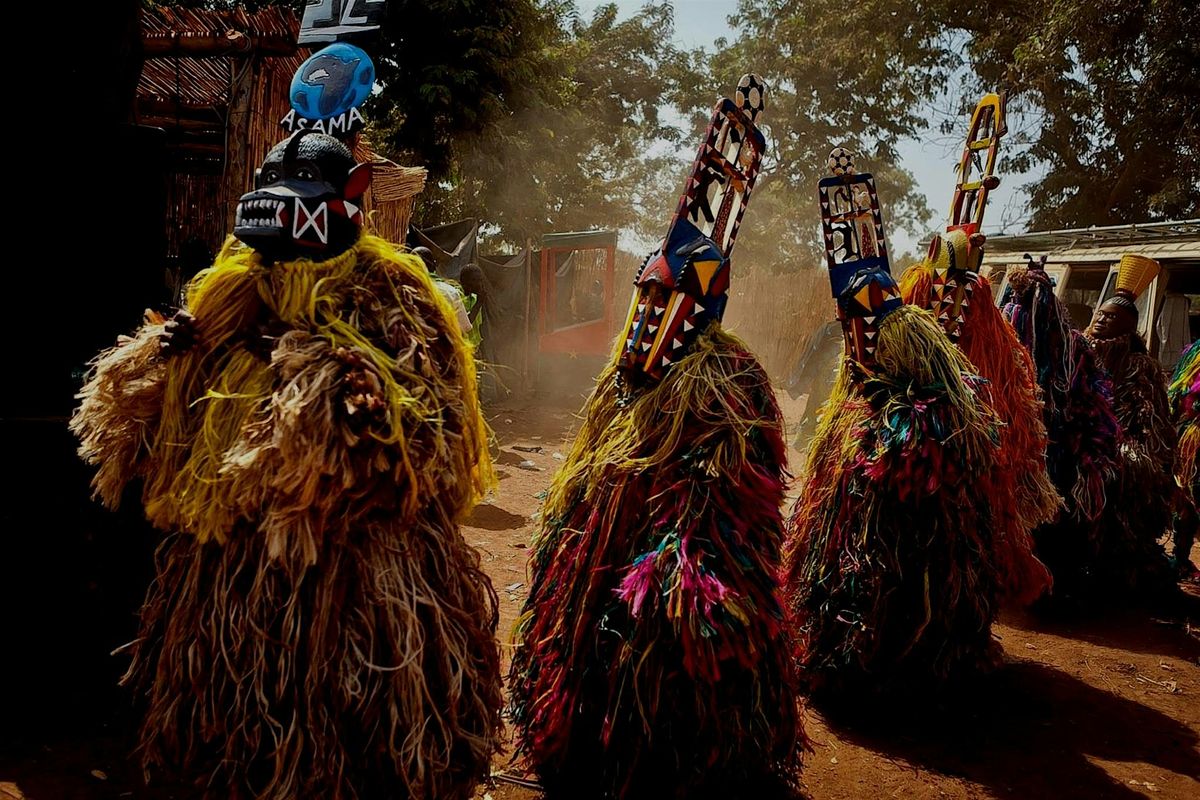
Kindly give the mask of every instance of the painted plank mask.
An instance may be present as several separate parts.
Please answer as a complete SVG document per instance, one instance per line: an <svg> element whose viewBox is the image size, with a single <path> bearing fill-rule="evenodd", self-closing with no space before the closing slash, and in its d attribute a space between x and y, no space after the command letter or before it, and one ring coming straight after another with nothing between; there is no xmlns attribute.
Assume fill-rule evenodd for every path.
<svg viewBox="0 0 1200 800"><path fill-rule="evenodd" d="M891 273L879 202L873 177L868 173L855 173L852 154L846 148L838 147L831 152L828 162L831 175L818 181L818 194L827 264L833 296L837 304L837 317L843 328L846 355L860 366L870 368L874 363L879 325L884 318L902 305L898 286Z"/></svg>
<svg viewBox="0 0 1200 800"><path fill-rule="evenodd" d="M635 279L635 292L617 358L626 379L633 384L659 379L686 354L701 332L710 324L722 319L730 284L730 257L740 223L760 168L766 140L754 123L764 107L764 86L761 77L749 73L740 79L735 100L723 98L716 106L670 228L661 246L645 260Z"/></svg>

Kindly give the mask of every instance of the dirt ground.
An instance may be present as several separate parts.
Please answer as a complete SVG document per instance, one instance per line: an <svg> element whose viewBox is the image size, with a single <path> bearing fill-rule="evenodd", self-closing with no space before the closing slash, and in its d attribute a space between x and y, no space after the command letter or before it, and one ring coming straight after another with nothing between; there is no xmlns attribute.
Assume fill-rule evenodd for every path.
<svg viewBox="0 0 1200 800"><path fill-rule="evenodd" d="M838 712L807 708L805 725L813 746L803 763L803 787L813 800L861 798L1200 798L1200 628L1200 614L1164 619L1136 611L1075 622L1046 622L1022 613L1007 613L995 630L1006 652L1006 666L964 694L946 695L937 706L915 705ZM497 493L476 509L464 534L480 551L501 603L500 637L507 664L512 626L527 592L526 559L542 495L567 450L576 421L572 401L557 409L505 408L489 414L500 448L496 464L500 481ZM172 797L177 795L142 788L123 737L111 731L129 727L127 720L31 747L16 767L0 758L0 800L18 796L16 785L34 800ZM499 759L494 784L479 793L481 800L536 800L538 791L514 783L521 771ZM798 409L784 405L790 419Z"/></svg>
<svg viewBox="0 0 1200 800"><path fill-rule="evenodd" d="M1023 613L1006 613L995 631L1005 649L1007 664L966 696L949 697L942 708L860 710L827 716L811 706L806 713L806 731L813 743L803 765L804 788L813 800L856 798L1200 798L1200 617L1167 620L1132 611L1096 620L1048 623ZM543 492L569 446L576 418L571 411L501 410L490 419L501 447L497 465L500 482L495 498L477 508L464 535L481 553L501 600L500 638L507 655L512 627L526 594L526 558ZM494 800L534 800L540 793L501 779L486 792ZM799 417L784 395L785 415ZM521 773L504 764L497 765L503 775ZM794 470L802 463L800 453L791 453Z"/></svg>

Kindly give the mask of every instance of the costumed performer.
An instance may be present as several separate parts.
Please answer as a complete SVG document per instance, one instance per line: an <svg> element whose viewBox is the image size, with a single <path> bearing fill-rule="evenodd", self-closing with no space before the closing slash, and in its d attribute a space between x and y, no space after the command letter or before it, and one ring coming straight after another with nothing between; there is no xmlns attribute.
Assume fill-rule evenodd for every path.
<svg viewBox="0 0 1200 800"><path fill-rule="evenodd" d="M214 263L188 287L186 308L167 321L155 318L97 358L72 422L84 459L98 467L93 486L106 504L116 506L127 483L140 480L146 515L167 536L157 553L157 575L147 594L126 680L145 707L139 746L146 769L193 780L210 796L225 798L470 798L499 744L501 706L496 595L457 523L494 480L477 400L473 358L448 304L419 259L359 230L370 169L334 137L303 130L271 149L251 191L238 202L234 231Z"/></svg>
<svg viewBox="0 0 1200 800"><path fill-rule="evenodd" d="M1080 589L1086 585L1100 547L1098 521L1106 503L1105 488L1116 475L1120 426L1114 414L1111 383L1084 334L1073 326L1067 305L1056 296L1052 279L1044 269L1044 260L1029 259L1027 267L1010 267L1002 303L1003 314L1031 356L1043 403L1043 416L1048 434L1046 461L1049 474L1066 505L1058 520L1041 525L1033 532L1039 558L1050 568L1054 577L1053 595L1058 599L1081 600Z"/></svg>
<svg viewBox="0 0 1200 800"><path fill-rule="evenodd" d="M836 147L829 161L833 176L819 181L819 197L830 282L844 333L845 355L808 452L801 491L789 520L785 562L785 601L798 641L796 655L803 682L814 692L912 687L954 679L993 665L1000 654L989 630L998 610L1001 578L994 554L996 517L986 497L978 494L977 478L995 467L999 423L982 393L986 388L928 311L904 304L890 270L877 194L870 174L855 174L849 152Z"/></svg>
<svg viewBox="0 0 1200 800"><path fill-rule="evenodd" d="M1113 409L1122 430L1118 474L1108 489L1101 531L1101 550L1095 578L1097 595L1114 596L1127 593L1151 600L1174 594L1175 587L1165 551L1159 541L1169 527L1175 484L1173 473L1176 438L1167 392L1167 377L1161 365L1151 356L1138 330L1139 310L1136 304L1161 270L1157 261L1135 254L1124 254L1120 261L1113 295L1099 306L1086 333L1113 384Z"/></svg>
<svg viewBox="0 0 1200 800"><path fill-rule="evenodd" d="M973 371L989 382L988 396L1002 423L1001 444L994 471L979 477L978 492L988 497L996 523L995 551L1006 597L1018 604L1029 604L1044 594L1053 582L1049 572L1034 554L1033 530L1057 517L1063 502L1048 474L1045 458L1048 443L1042 405L1030 357L993 303L989 280L979 272L985 238L981 231L989 191L1000 185L995 172L1000 140L1005 131L1003 98L995 94L985 95L975 109L958 170L958 178L947 232L933 236L926 259L904 271L900 281L904 302L931 310L951 341L956 344L974 367Z"/></svg>
<svg viewBox="0 0 1200 800"><path fill-rule="evenodd" d="M628 323L585 408L581 429L545 500L541 530L532 544L530 592L519 621L510 682L518 751L538 774L550 798L772 798L792 795L801 731L777 584L787 457L781 417L767 373L745 346L720 326L730 284L730 252L760 164L765 141L753 122L762 105L762 79L747 74L738 86L738 101L719 102L667 236L639 270Z"/></svg>

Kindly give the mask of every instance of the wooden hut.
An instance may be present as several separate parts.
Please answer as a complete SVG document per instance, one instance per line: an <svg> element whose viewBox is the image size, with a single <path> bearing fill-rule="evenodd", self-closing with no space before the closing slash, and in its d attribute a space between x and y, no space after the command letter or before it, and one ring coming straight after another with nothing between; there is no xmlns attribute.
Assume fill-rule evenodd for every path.
<svg viewBox="0 0 1200 800"><path fill-rule="evenodd" d="M145 59L138 84L135 111L136 123L161 128L166 132L165 177L167 282L174 290L212 256L231 229L236 198L252 188L255 169L270 148L286 135L279 123L289 109L288 90L293 74L308 53L296 46L299 18L290 10L271 6L252 13L243 9L221 11L158 7L142 13L142 45ZM398 243L404 240L416 195L425 187L425 169L403 167L375 156L361 138L355 147L358 158L376 163L371 191L364 205L375 232Z"/></svg>

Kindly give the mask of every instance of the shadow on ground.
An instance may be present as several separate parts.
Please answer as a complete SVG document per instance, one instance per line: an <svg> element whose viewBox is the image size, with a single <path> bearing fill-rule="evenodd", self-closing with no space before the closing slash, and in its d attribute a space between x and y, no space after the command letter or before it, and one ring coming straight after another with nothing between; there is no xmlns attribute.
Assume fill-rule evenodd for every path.
<svg viewBox="0 0 1200 800"><path fill-rule="evenodd" d="M475 507L465 524L469 526L491 531L498 531L517 530L522 528L530 521L527 517L519 514L515 514L497 506L485 503Z"/></svg>
<svg viewBox="0 0 1200 800"><path fill-rule="evenodd" d="M1117 781L1089 759L1122 762L1142 762L1192 779L1200 774L1196 732L1160 712L1089 685L1053 667L1029 661L1017 661L970 688L932 701L910 697L855 704L824 702L819 706L831 728L842 738L882 754L941 773L981 784L997 797L1038 797L1141 798L1145 795Z"/></svg>

